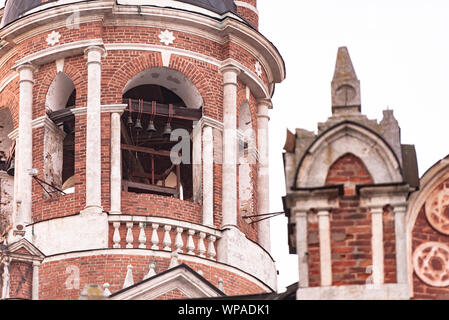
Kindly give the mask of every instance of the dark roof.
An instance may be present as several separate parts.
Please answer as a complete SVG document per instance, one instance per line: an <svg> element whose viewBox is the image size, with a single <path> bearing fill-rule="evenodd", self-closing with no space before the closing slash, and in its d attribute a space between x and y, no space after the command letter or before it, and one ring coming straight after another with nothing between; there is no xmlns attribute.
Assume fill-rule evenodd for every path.
<svg viewBox="0 0 449 320"><path fill-rule="evenodd" d="M404 177L406 182L413 188L420 188L420 182L418 168L417 157L415 147L414 145L402 145L401 148L402 148L403 168Z"/></svg>
<svg viewBox="0 0 449 320"><path fill-rule="evenodd" d="M44 3L53 2L57 0L51 0L44 2L41 0L7 0L4 11L4 13L0 28L18 19L21 15L30 10L39 6ZM176 0L178 1L187 3L195 5L212 11L221 14L223 14L230 11L236 13L236 6L233 0ZM93 1L91 0L84 0L87 1Z"/></svg>

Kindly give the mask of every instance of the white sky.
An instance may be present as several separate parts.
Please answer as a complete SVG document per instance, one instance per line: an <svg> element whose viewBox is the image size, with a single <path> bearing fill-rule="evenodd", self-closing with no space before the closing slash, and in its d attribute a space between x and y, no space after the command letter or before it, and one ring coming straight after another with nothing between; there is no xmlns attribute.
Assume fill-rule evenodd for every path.
<svg viewBox="0 0 449 320"><path fill-rule="evenodd" d="M421 175L432 165L449 153L449 143L443 138L448 136L446 125L449 121L449 44L447 33L449 29L449 0L337 0L258 0L261 32L275 44L285 59L287 71L287 79L277 87L273 100L274 108L271 112L270 133L271 212L283 211L281 197L285 195L282 155L286 129L303 128L316 131L317 122L325 121L331 114L330 87L338 46L347 46L362 87L362 112L370 118L381 120L383 111L388 106L394 111L402 130L402 143L415 145L418 155L418 162ZM272 249L279 271L279 290L298 280L297 256L288 254L286 217L272 218ZM0 0L1 7L5 0Z"/></svg>
<svg viewBox="0 0 449 320"><path fill-rule="evenodd" d="M445 0L278 0L258 0L258 7L260 14L260 31L275 44L285 59L287 71L287 80L277 86L273 100L274 108L271 112L270 140L271 211L282 211L281 197L286 194L283 176L282 152L286 129L302 128L315 131L317 123L325 121L331 113L330 83L332 79L338 47L347 45L358 77L361 81L362 103L362 112L372 119L382 120L382 111L388 107L393 110L401 128L402 143L415 145L417 151L420 176L437 161L449 154L448 130L449 118L449 43L448 39L449 21L449 1ZM286 224L286 217L272 218L272 252L278 264L280 289L297 281L297 257L288 255Z"/></svg>

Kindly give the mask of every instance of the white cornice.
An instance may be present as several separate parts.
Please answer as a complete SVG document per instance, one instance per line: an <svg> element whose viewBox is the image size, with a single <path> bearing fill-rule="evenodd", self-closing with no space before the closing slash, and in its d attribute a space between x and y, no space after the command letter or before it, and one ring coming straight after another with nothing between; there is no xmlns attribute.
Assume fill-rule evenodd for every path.
<svg viewBox="0 0 449 320"><path fill-rule="evenodd" d="M36 52L21 59L16 62L16 63L11 69L15 69L21 65L28 63L35 65L40 65L54 61L71 56L83 54L85 49L91 46L98 46L103 47L104 45L102 39L90 39L88 40L83 40L75 42L68 43L49 48Z"/></svg>

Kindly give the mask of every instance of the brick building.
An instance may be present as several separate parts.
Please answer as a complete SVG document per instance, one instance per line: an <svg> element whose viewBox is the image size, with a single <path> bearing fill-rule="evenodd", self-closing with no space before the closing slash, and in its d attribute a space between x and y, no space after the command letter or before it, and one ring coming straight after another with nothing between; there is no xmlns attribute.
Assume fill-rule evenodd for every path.
<svg viewBox="0 0 449 320"><path fill-rule="evenodd" d="M357 77L347 49L343 47L338 50L336 66L332 86L332 115L326 122L318 124L318 134L298 128L295 134L288 132L284 156L284 160L287 194L283 201L289 220L289 242L291 253L298 254L299 268L298 299L448 299L449 292L449 156L437 163L419 179L414 145L402 145L400 127L391 110L385 110L381 121L368 119L362 112L360 82Z"/></svg>
<svg viewBox="0 0 449 320"><path fill-rule="evenodd" d="M270 233L268 220L254 225L248 217L268 213L268 115L275 86L285 78L284 63L276 48L259 32L256 0L107 0L81 1L8 0L2 12L0 59L0 91L1 277L2 299L77 299L97 287L112 299L165 299L270 293L276 291L276 268L270 253Z"/></svg>

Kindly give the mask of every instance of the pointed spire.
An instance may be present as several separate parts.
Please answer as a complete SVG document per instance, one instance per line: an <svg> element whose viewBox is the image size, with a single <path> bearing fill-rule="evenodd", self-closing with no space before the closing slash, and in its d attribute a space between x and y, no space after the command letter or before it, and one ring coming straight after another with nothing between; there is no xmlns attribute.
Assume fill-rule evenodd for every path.
<svg viewBox="0 0 449 320"><path fill-rule="evenodd" d="M104 287L104 291L103 293L104 297L108 297L111 296L112 292L111 294L109 287L110 289L110 284L108 283L106 283L102 286Z"/></svg>
<svg viewBox="0 0 449 320"><path fill-rule="evenodd" d="M334 75L332 82L332 111L334 115L345 115L349 114L360 113L361 109L360 82L357 77L347 47L340 47L338 51Z"/></svg>
<svg viewBox="0 0 449 320"><path fill-rule="evenodd" d="M127 270L127 272L123 286L123 289L127 288L133 285L134 284L133 275L133 269L132 265L128 265Z"/></svg>

